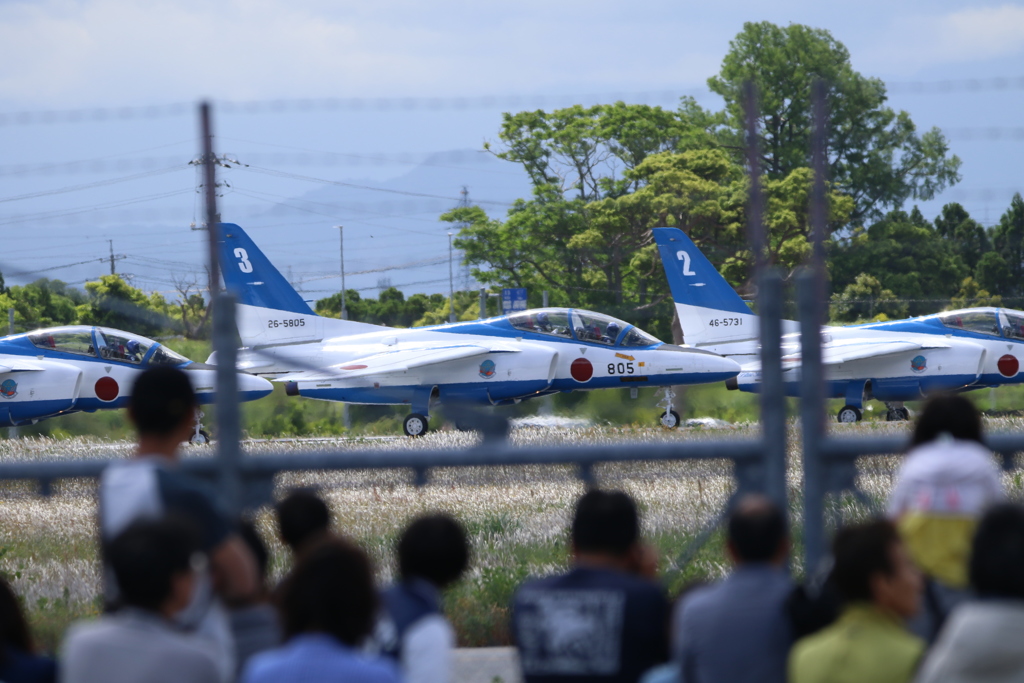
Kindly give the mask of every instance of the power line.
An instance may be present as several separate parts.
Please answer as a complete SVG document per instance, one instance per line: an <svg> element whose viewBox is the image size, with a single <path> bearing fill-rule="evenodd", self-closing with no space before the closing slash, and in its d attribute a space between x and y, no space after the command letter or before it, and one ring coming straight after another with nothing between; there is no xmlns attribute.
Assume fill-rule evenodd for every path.
<svg viewBox="0 0 1024 683"><path fill-rule="evenodd" d="M676 103L683 96L700 96L709 94L706 88L669 88L634 91L611 91L584 93L502 94L433 97L429 96L395 96L352 98L289 98L244 101L214 100L214 109L220 113L238 115L331 112L381 112L444 111L539 109L589 102L629 101L651 103ZM0 112L0 126L97 123L117 121L165 118L194 114L196 103L176 103L134 106L82 108L62 110L29 110L14 112ZM1024 76L996 76L932 81L893 81L885 84L888 93L913 94L945 94L1013 91L1024 90Z"/></svg>

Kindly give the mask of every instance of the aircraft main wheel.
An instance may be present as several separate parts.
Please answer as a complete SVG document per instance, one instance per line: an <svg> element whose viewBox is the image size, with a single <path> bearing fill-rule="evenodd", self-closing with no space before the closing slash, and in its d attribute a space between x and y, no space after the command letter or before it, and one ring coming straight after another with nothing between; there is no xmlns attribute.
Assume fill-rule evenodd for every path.
<svg viewBox="0 0 1024 683"><path fill-rule="evenodd" d="M192 444L203 445L210 443L210 437L208 433L204 430L200 430L197 435L195 432L190 438L189 442Z"/></svg>
<svg viewBox="0 0 1024 683"><path fill-rule="evenodd" d="M680 415L674 409L660 415L659 421L661 426L666 429L674 429L678 427L681 421Z"/></svg>
<svg viewBox="0 0 1024 683"><path fill-rule="evenodd" d="M854 406L850 405L845 405L837 414L837 421L841 423L852 423L861 421L862 417L862 413L861 410Z"/></svg>
<svg viewBox="0 0 1024 683"><path fill-rule="evenodd" d="M910 421L910 415L909 410L905 407L897 407L899 408L894 408L887 411L886 420L891 422L898 421Z"/></svg>
<svg viewBox="0 0 1024 683"><path fill-rule="evenodd" d="M428 419L423 415L414 413L407 416L403 423L403 428L404 432L407 436L416 437L424 435L428 432Z"/></svg>

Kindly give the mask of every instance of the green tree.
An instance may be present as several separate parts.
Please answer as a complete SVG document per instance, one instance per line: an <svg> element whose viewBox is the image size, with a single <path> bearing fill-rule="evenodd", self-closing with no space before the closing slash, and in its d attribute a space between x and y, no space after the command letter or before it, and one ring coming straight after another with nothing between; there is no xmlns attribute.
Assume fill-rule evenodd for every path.
<svg viewBox="0 0 1024 683"><path fill-rule="evenodd" d="M832 294L830 313L833 322L853 322L869 320L873 321L903 318L907 315L908 305L904 302L900 301L892 291L884 288L878 279L862 272L840 293Z"/></svg>
<svg viewBox="0 0 1024 683"><path fill-rule="evenodd" d="M401 291L394 287L390 287L382 291L378 299L362 298L356 290L346 290L346 308L350 320L394 327L409 327L419 324L418 322L428 311L441 305L446 299L440 294L429 295L415 294L406 299ZM341 298L340 292L317 301L316 310L318 314L331 317L339 317L341 310Z"/></svg>
<svg viewBox="0 0 1024 683"><path fill-rule="evenodd" d="M862 274L868 274L878 280L883 288L893 292L902 299L908 300L908 310L911 315L922 315L936 310L936 299L951 299L959 290L959 285L970 272L949 241L943 240L926 221L923 226L904 211L893 211L867 229L856 229L850 237L834 243L831 255L831 272L834 291L843 291Z"/></svg>
<svg viewBox="0 0 1024 683"><path fill-rule="evenodd" d="M959 292L951 300L949 308L953 309L958 308L965 308L983 306L1002 306L1002 296L992 296L987 290L983 289L973 277L966 277L961 283Z"/></svg>
<svg viewBox="0 0 1024 683"><path fill-rule="evenodd" d="M977 267L984 254L990 251L991 245L987 232L981 224L971 218L963 206L958 203L949 203L943 207L940 216L935 218L934 225L938 235L952 242L955 250L963 259L968 268L974 271Z"/></svg>
<svg viewBox="0 0 1024 683"><path fill-rule="evenodd" d="M1011 296L1014 291L1014 284L1011 278L1010 268L1003 256L995 251L989 251L982 255L975 270L975 278L981 287L990 292L998 292L1006 296Z"/></svg>
<svg viewBox="0 0 1024 683"><path fill-rule="evenodd" d="M154 336L174 331L170 304L158 293L147 294L141 290L130 285L118 275L103 275L99 280L86 283L85 287L88 294L88 300L77 307L80 323L85 324L107 326L147 336Z"/></svg>
<svg viewBox="0 0 1024 683"><path fill-rule="evenodd" d="M995 226L993 230L992 239L995 249L1006 263L1009 276L1006 281L1009 286L1008 290L1000 290L1004 295L1021 296L1022 292L1022 278L1024 278L1024 200L1019 192L1013 196L1009 209L1001 216L999 224Z"/></svg>
<svg viewBox="0 0 1024 683"><path fill-rule="evenodd" d="M886 89L881 79L865 77L852 68L848 49L827 31L797 24L781 27L769 22L745 23L742 31L732 40L719 74L707 80L710 89L724 98L727 129L722 142L739 153L744 129L744 82L753 81L759 93L758 114L764 170L772 178L782 178L798 168L808 166L812 123L811 85L818 78L827 84L829 178L856 200L850 217L855 225L867 218L879 217L885 210L899 207L908 199L929 200L943 189L959 181L960 159L950 155L946 139L936 127L919 135L908 113L885 107Z"/></svg>
<svg viewBox="0 0 1024 683"><path fill-rule="evenodd" d="M79 321L77 307L87 299L83 292L58 280L51 280L43 278L24 286L14 285L8 288L7 294L12 301L15 312L16 325L23 330L60 325L73 324Z"/></svg>

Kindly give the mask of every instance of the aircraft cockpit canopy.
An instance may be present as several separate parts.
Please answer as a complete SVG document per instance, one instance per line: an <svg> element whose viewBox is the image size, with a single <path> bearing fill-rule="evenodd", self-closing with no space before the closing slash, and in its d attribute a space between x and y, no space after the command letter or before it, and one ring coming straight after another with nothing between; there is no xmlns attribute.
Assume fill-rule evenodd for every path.
<svg viewBox="0 0 1024 683"><path fill-rule="evenodd" d="M159 365L179 365L190 362L188 359L147 338L117 330L98 327L94 328L70 327L43 330L28 335L30 342L37 348L134 364ZM154 346L156 347L147 360L147 355Z"/></svg>
<svg viewBox="0 0 1024 683"><path fill-rule="evenodd" d="M940 315L939 319L945 327L991 336L1002 337L1009 339L1024 339L1024 312L1004 309L968 309L948 312Z"/></svg>
<svg viewBox="0 0 1024 683"><path fill-rule="evenodd" d="M533 309L511 315L507 319L515 329L581 341L602 344L610 346L641 347L657 344L661 341L627 322L602 314L578 309L546 308L548 309Z"/></svg>

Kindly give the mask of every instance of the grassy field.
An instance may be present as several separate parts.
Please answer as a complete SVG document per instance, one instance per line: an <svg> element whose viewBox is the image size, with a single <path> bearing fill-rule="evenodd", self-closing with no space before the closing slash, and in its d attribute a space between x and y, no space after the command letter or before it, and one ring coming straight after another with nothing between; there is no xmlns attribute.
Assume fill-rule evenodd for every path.
<svg viewBox="0 0 1024 683"><path fill-rule="evenodd" d="M304 472L278 476L277 494L296 485L318 485L332 507L335 529L355 539L372 555L381 583L392 579L394 568L392 553L396 535L409 517L426 510L448 510L465 522L473 544L473 564L465 579L447 593L446 604L463 646L507 644L507 605L514 589L525 577L561 571L568 565L567 531L572 504L583 488L569 467L485 467L433 470L428 485L416 488L408 471ZM90 482L58 481L53 497L41 498L24 483L0 486L0 568L22 596L42 645L53 650L70 621L97 614L99 585L96 548L95 489ZM720 531L685 565L676 559L723 507L733 487L730 465L725 461L701 462L609 464L596 469L601 485L625 489L635 496L642 508L645 537L659 549L663 579L673 592L689 581L715 579L727 571ZM721 429L694 428L670 432L649 428L515 429L511 437L515 445L554 444L677 442L756 435L757 426L745 425ZM56 439L38 437L0 441L0 461L126 456L130 444L92 438ZM290 448L426 449L467 447L477 436L445 430L417 439L250 443L246 447L252 454ZM898 461L897 457L878 457L861 462L860 485L872 500L881 503L888 493ZM276 537L267 508L255 512L258 526L272 551L272 576L281 577L291 560ZM797 434L791 434L789 485L798 557L801 489ZM846 497L831 501L830 518L834 521L869 514L866 506ZM841 433L900 433L907 425L867 421L859 425L835 425ZM989 429L1024 429L1024 420L1007 418L989 421ZM1019 475L1008 475L1007 484L1018 495L1023 485ZM189 448L188 457L208 456L207 447ZM803 572L798 559L793 570Z"/></svg>

